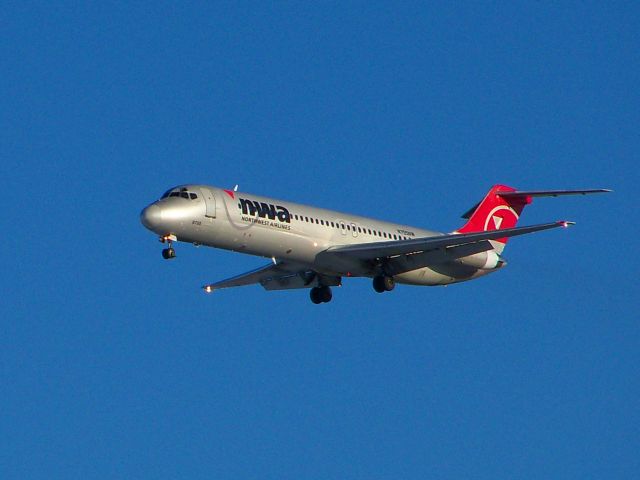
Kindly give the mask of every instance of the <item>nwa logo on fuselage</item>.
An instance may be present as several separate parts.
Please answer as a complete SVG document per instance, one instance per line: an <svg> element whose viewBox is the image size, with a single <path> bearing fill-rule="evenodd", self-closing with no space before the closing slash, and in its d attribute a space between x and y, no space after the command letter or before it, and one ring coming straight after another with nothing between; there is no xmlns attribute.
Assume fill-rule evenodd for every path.
<svg viewBox="0 0 640 480"><path fill-rule="evenodd" d="M285 207L266 203L239 198L239 202L238 207L244 215L256 216L260 218L267 218L274 221L277 218L280 222L287 223L291 223L291 216L289 212Z"/></svg>

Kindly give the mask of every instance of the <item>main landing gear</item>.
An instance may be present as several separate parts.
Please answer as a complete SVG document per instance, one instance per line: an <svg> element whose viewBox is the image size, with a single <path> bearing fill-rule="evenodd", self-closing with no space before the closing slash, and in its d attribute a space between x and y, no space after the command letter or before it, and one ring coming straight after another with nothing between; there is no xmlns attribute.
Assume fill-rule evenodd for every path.
<svg viewBox="0 0 640 480"><path fill-rule="evenodd" d="M392 291L395 286L395 282L393 277L382 275L374 277L373 282L373 287L376 292L381 293L388 291Z"/></svg>
<svg viewBox="0 0 640 480"><path fill-rule="evenodd" d="M320 287L315 287L311 288L310 292L310 296L311 300L314 304L327 303L331 301L332 297L332 292L330 287L326 286L322 286Z"/></svg>

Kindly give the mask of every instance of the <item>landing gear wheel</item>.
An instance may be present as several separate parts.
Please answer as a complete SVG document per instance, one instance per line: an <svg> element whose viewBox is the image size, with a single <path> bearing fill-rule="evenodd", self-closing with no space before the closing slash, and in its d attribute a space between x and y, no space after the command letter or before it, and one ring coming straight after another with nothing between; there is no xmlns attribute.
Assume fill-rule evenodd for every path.
<svg viewBox="0 0 640 480"><path fill-rule="evenodd" d="M323 303L327 303L331 301L332 299L332 293L331 288L327 286L322 286L324 287L320 287L320 292L319 296Z"/></svg>
<svg viewBox="0 0 640 480"><path fill-rule="evenodd" d="M167 248L162 250L162 255L164 259L171 259L176 257L175 250L171 247Z"/></svg>
<svg viewBox="0 0 640 480"><path fill-rule="evenodd" d="M383 293L385 290L383 283L383 277L379 276L373 278L373 286L374 290L378 293Z"/></svg>
<svg viewBox="0 0 640 480"><path fill-rule="evenodd" d="M322 299L320 297L320 289L317 287L313 287L310 291L310 297L311 301L315 304L319 304L322 303Z"/></svg>
<svg viewBox="0 0 640 480"><path fill-rule="evenodd" d="M311 300L314 304L327 303L331 301L332 297L332 292L329 286L323 286L321 287L315 287L310 290L310 296Z"/></svg>
<svg viewBox="0 0 640 480"><path fill-rule="evenodd" d="M373 287L376 292L381 293L393 290L395 286L395 282L393 277L387 276L378 276L373 278Z"/></svg>

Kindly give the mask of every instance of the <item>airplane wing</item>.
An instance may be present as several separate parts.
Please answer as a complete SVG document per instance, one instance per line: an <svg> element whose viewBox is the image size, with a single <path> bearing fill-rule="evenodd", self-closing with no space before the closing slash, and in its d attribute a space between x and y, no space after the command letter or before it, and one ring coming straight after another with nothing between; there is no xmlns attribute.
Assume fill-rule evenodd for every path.
<svg viewBox="0 0 640 480"><path fill-rule="evenodd" d="M277 290L303 288L309 288L317 285L320 278L323 285L334 286L340 285L340 281L339 277L329 277L321 275L304 265L285 262L280 262L275 264L273 263L240 275L224 280L206 285L202 287L208 294L215 290L226 288L250 285L258 283L263 286L266 290Z"/></svg>
<svg viewBox="0 0 640 480"><path fill-rule="evenodd" d="M559 221L550 223L507 229L459 234L445 234L436 236L406 240L369 243L331 247L319 255L335 255L359 260L365 263L385 258L390 260L395 274L436 263L493 249L490 240L521 235L554 228L566 227L574 223L566 221ZM308 265L279 261L234 277L206 285L202 287L207 293L220 289L260 283L267 290L275 290L309 288L321 284L327 286L341 286L341 277L324 275L315 271ZM401 262L393 266L393 260L411 254L412 260L409 267Z"/></svg>
<svg viewBox="0 0 640 480"><path fill-rule="evenodd" d="M444 260L448 260L488 250L493 248L489 241L507 237L513 237L548 229L568 226L575 224L564 220L556 222L484 232L458 233L398 241L385 242L365 243L332 247L325 251L323 255L335 255L360 260L364 262L380 259L388 259L392 261L396 257L434 252L430 255L423 255L421 259L411 264L411 269L418 268Z"/></svg>

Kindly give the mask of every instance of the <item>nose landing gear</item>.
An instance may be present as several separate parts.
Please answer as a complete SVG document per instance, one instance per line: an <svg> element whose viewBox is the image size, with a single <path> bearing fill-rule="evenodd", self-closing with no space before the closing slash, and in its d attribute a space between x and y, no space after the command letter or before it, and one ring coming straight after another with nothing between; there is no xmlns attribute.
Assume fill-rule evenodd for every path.
<svg viewBox="0 0 640 480"><path fill-rule="evenodd" d="M162 250L162 257L168 260L176 257L175 251L172 245L172 242L178 239L173 235L166 235L159 238L161 243L167 243L169 247Z"/></svg>

